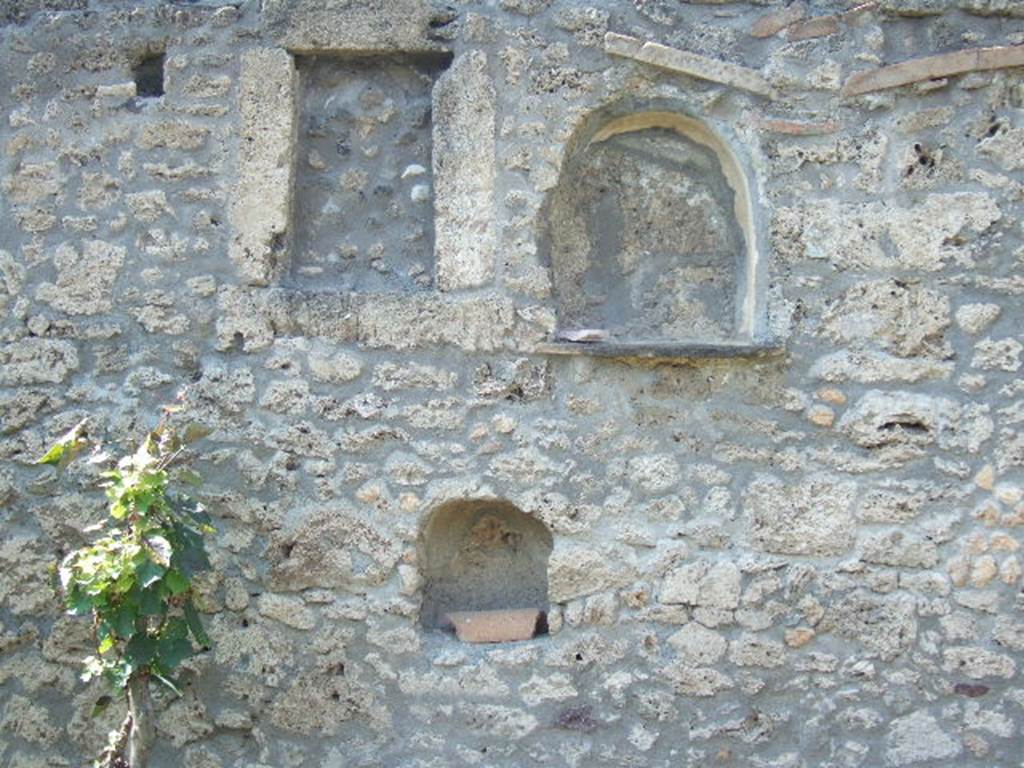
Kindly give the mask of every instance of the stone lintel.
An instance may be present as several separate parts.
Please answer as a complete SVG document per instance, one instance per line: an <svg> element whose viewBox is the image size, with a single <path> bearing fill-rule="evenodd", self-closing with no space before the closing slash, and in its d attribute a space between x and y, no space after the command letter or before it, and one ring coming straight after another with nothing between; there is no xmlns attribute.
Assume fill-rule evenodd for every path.
<svg viewBox="0 0 1024 768"><path fill-rule="evenodd" d="M770 98L774 97L773 89L768 81L756 70L652 42L646 42L637 38L608 31L605 36L605 51L611 55L628 58L671 71L706 80L727 85Z"/></svg>
<svg viewBox="0 0 1024 768"><path fill-rule="evenodd" d="M435 252L438 287L443 291L477 287L488 283L493 279L496 248L494 197L496 171L495 140L496 122L495 89L489 74L486 54L480 51L472 51L458 57L436 83L433 100L433 148L432 152L435 216Z"/></svg>
<svg viewBox="0 0 1024 768"><path fill-rule="evenodd" d="M972 72L1024 66L1024 45L969 49L913 59L896 64L853 74L848 78L841 91L842 96L853 96L897 87L922 81L952 76Z"/></svg>
<svg viewBox="0 0 1024 768"><path fill-rule="evenodd" d="M242 54L239 100L241 120L238 154L237 185L232 199L230 215L233 232L229 252L244 282L251 285L268 285L285 262L292 195L296 125L296 73L292 56L283 48L256 48Z"/></svg>
<svg viewBox="0 0 1024 768"><path fill-rule="evenodd" d="M420 53L441 52L446 49L436 38L439 32L451 19L440 14L428 0L263 0L263 14L275 42L295 53L364 53Z"/></svg>

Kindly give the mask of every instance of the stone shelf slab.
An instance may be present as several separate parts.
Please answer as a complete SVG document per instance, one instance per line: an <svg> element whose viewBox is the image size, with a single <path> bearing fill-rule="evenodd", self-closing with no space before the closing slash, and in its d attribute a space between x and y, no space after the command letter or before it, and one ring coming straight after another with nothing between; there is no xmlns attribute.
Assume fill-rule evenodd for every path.
<svg viewBox="0 0 1024 768"><path fill-rule="evenodd" d="M453 612L446 615L454 628L459 641L470 643L492 643L517 641L533 639L544 626L545 613L536 609L506 609L474 611Z"/></svg>
<svg viewBox="0 0 1024 768"><path fill-rule="evenodd" d="M918 82L973 72L1024 66L1024 45L968 49L938 55L918 58L868 71L854 73L848 78L841 91L843 96L851 96L898 87Z"/></svg>
<svg viewBox="0 0 1024 768"><path fill-rule="evenodd" d="M769 82L756 70L652 42L608 31L605 36L605 51L611 55L628 58L671 71L702 79L727 85L770 98L774 98L774 92Z"/></svg>
<svg viewBox="0 0 1024 768"><path fill-rule="evenodd" d="M667 359L756 358L778 355L784 353L784 348L779 342L771 341L701 342L697 341L653 342L636 341L632 342L605 342L583 343L559 341L539 344L535 350L542 355L585 356L617 358Z"/></svg>

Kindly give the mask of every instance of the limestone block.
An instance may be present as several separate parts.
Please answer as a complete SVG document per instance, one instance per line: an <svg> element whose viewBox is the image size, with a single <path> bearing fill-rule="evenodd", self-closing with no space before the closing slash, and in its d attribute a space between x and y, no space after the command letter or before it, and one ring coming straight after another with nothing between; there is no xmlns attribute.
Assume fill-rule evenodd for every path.
<svg viewBox="0 0 1024 768"><path fill-rule="evenodd" d="M893 721L886 740L885 762L891 766L902 766L917 763L934 764L933 761L948 759L958 755L962 750L960 742L935 720L932 715L925 711L918 711Z"/></svg>
<svg viewBox="0 0 1024 768"><path fill-rule="evenodd" d="M513 328L515 317L513 305L509 299L495 295L474 296L461 300L453 300L433 295L404 296L381 294L354 297L359 342L371 348L411 349L420 346L450 344L465 350L490 351L503 348Z"/></svg>
<svg viewBox="0 0 1024 768"><path fill-rule="evenodd" d="M58 271L56 283L44 283L39 286L36 297L61 311L75 315L91 315L110 311L113 305L111 294L113 285L126 257L126 248L96 240L89 240L84 243L80 254L72 243L62 243L56 250L54 261Z"/></svg>
<svg viewBox="0 0 1024 768"><path fill-rule="evenodd" d="M496 173L495 137L496 123L495 90L488 72L487 56L482 52L474 51L459 57L436 84L433 97L434 143L432 156L435 194L435 253L437 265L437 282L440 290L453 290L483 285L492 279L496 252L494 189Z"/></svg>
<svg viewBox="0 0 1024 768"><path fill-rule="evenodd" d="M676 650L681 661L694 666L709 665L716 663L722 656L726 649L726 639L718 633L706 628L695 622L690 622L667 639L668 644Z"/></svg>
<svg viewBox="0 0 1024 768"><path fill-rule="evenodd" d="M862 591L858 591L844 597L829 606L817 629L819 635L831 632L842 638L855 640L869 649L878 653L882 660L891 661L912 646L917 636L916 607L914 599L907 596L892 599Z"/></svg>
<svg viewBox="0 0 1024 768"><path fill-rule="evenodd" d="M291 205L296 127L295 108L296 77L293 59L286 49L261 48L247 51L242 57L239 103L242 124L238 150L237 184L231 207L232 239L230 245L230 254L244 281L254 285L266 285L283 262Z"/></svg>
<svg viewBox="0 0 1024 768"><path fill-rule="evenodd" d="M0 385L7 386L29 384L60 383L79 368L79 357L75 346L70 341L36 338L30 338L0 346Z"/></svg>
<svg viewBox="0 0 1024 768"><path fill-rule="evenodd" d="M608 553L580 547L555 548L548 565L549 597L552 603L566 602L575 598L624 586L630 582L635 573L635 568L629 563L610 557Z"/></svg>
<svg viewBox="0 0 1024 768"><path fill-rule="evenodd" d="M451 20L443 12L436 10L428 0L264 0L262 7L263 16L271 33L282 47L294 51L308 53L340 52L355 53L390 51L423 52L440 50L441 46L434 39L438 30Z"/></svg>
<svg viewBox="0 0 1024 768"><path fill-rule="evenodd" d="M925 445L934 442L940 432L950 430L960 414L959 405L948 399L907 392L883 392L872 389L844 414L837 427L860 447L873 448L900 443Z"/></svg>
<svg viewBox="0 0 1024 768"><path fill-rule="evenodd" d="M683 604L724 609L733 609L739 606L741 574L735 563L729 562L710 563L706 561L700 561L693 563L688 563L674 570L665 577L658 599L663 603L672 604Z"/></svg>
<svg viewBox="0 0 1024 768"><path fill-rule="evenodd" d="M824 475L811 476L793 484L767 474L757 476L749 485L744 497L744 506L748 535L752 545L759 550L775 553L823 556L842 554L852 545L854 521L850 510L856 488L856 483Z"/></svg>

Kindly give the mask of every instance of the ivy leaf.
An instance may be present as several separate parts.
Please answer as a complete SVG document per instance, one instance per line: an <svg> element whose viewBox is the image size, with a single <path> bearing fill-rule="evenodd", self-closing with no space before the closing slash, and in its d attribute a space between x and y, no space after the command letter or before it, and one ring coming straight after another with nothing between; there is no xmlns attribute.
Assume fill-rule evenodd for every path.
<svg viewBox="0 0 1024 768"><path fill-rule="evenodd" d="M146 556L143 562L136 570L136 577L139 585L144 589L149 587L163 577L165 573L165 568L159 565Z"/></svg>
<svg viewBox="0 0 1024 768"><path fill-rule="evenodd" d="M125 660L135 669L139 669L148 664L153 658L157 651L158 644L156 639L144 632L140 632L131 637L125 647L124 654Z"/></svg>
<svg viewBox="0 0 1024 768"><path fill-rule="evenodd" d="M156 586L140 591L139 610L140 615L146 616L165 615L167 607L163 600L159 582Z"/></svg>
<svg viewBox="0 0 1024 768"><path fill-rule="evenodd" d="M187 591L190 585L189 580L177 570L170 570L166 572L163 581L170 591L172 595L179 595Z"/></svg>
<svg viewBox="0 0 1024 768"><path fill-rule="evenodd" d="M88 419L83 419L70 430L58 439L56 443L41 457L34 463L41 464L50 464L64 466L71 461L74 457L87 443L84 437L85 429Z"/></svg>
<svg viewBox="0 0 1024 768"><path fill-rule="evenodd" d="M68 613L72 615L84 615L90 612L93 606L91 599L80 589L76 586L66 593L65 604Z"/></svg>
<svg viewBox="0 0 1024 768"><path fill-rule="evenodd" d="M112 698L108 695L104 695L97 699L90 713L90 717L93 718L100 716L105 711L112 701Z"/></svg>
<svg viewBox="0 0 1024 768"><path fill-rule="evenodd" d="M213 644L202 625L201 620L192 600L188 599L183 606L185 620L193 636L198 643L205 648L208 648Z"/></svg>
<svg viewBox="0 0 1024 768"><path fill-rule="evenodd" d="M126 602L116 608L107 616L107 621L113 631L119 636L123 638L131 638L135 631L138 614L137 607Z"/></svg>
<svg viewBox="0 0 1024 768"><path fill-rule="evenodd" d="M160 638L157 654L161 667L169 670L175 668L183 661L193 655L193 650L191 644L187 639L175 637Z"/></svg>

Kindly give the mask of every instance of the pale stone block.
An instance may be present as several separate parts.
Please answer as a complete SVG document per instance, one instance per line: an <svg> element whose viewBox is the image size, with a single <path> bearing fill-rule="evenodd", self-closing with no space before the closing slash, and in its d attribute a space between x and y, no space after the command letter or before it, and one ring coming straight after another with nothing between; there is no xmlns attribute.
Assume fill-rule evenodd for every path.
<svg viewBox="0 0 1024 768"><path fill-rule="evenodd" d="M292 195L296 120L295 96L297 87L294 62L287 50L276 48L261 48L247 51L242 57L239 103L242 124L238 153L238 179L231 207L233 235L230 245L230 255L245 282L252 285L267 285L284 261Z"/></svg>
<svg viewBox="0 0 1024 768"><path fill-rule="evenodd" d="M495 142L495 90L487 69L487 56L482 52L474 51L459 57L436 84L433 97L434 143L432 156L435 198L435 250L438 287L442 290L454 290L482 285L492 280L496 250L494 195L496 171Z"/></svg>

